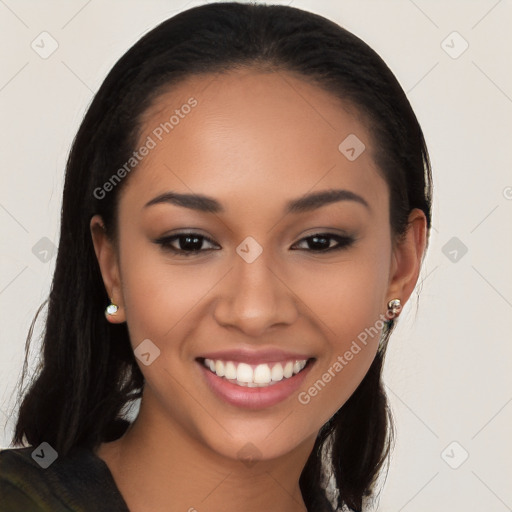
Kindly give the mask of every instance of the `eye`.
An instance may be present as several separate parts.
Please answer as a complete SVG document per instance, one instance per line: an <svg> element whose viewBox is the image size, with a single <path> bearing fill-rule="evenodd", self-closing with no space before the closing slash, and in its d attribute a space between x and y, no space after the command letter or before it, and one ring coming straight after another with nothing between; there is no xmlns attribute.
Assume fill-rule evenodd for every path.
<svg viewBox="0 0 512 512"><path fill-rule="evenodd" d="M298 244L306 242L307 246L306 250L312 252L325 253L340 250L348 247L354 243L355 239L350 236L346 236L330 233L318 233L304 238L298 242ZM335 245L332 245L333 240Z"/></svg>
<svg viewBox="0 0 512 512"><path fill-rule="evenodd" d="M164 250L169 251L175 254L186 257L198 255L205 252L220 249L218 245L206 236L192 232L186 232L156 239L154 242L160 245ZM322 253L326 253L343 249L352 245L355 240L352 236L344 236L332 233L319 233L306 237L292 247L292 250L297 250L297 245L306 243L307 247L298 247L299 250L305 250L311 252ZM208 248L202 248L205 242L213 246Z"/></svg>
<svg viewBox="0 0 512 512"><path fill-rule="evenodd" d="M210 239L206 236L191 232L187 232L165 237L163 237L156 240L154 242L160 245L164 249L183 256L192 256L197 255L200 253L212 250L216 250L217 245ZM202 249L203 244L205 241L214 246L206 249Z"/></svg>

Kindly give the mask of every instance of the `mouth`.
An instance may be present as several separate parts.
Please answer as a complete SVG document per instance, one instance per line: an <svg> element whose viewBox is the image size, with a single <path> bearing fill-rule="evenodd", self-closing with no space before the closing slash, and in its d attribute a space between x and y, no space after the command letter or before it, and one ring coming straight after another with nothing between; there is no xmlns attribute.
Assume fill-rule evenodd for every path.
<svg viewBox="0 0 512 512"><path fill-rule="evenodd" d="M291 359L287 358L280 361L254 363L225 359L198 357L196 361L209 389L219 398L228 403L237 407L252 409L259 409L269 407L284 400L294 393L301 384L315 362L316 358Z"/></svg>

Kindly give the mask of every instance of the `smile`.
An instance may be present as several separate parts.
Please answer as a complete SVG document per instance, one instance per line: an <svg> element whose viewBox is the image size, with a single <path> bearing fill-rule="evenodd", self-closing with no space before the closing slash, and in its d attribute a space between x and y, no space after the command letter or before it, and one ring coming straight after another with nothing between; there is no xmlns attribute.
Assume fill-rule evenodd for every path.
<svg viewBox="0 0 512 512"><path fill-rule="evenodd" d="M227 353L223 359L219 359L220 355L208 358L204 357L197 358L196 362L207 388L221 401L235 407L254 410L263 409L277 405L297 393L304 380L316 361L316 358L297 358L289 359L290 356L280 356L275 355L268 357L266 363L263 354L251 358L238 353L233 356L233 361Z"/></svg>
<svg viewBox="0 0 512 512"><path fill-rule="evenodd" d="M213 373L222 378L236 385L246 387L266 387L274 385L284 379L288 379L301 372L307 364L308 360L295 360L279 362L265 363L261 363L256 365L243 362L216 360L206 358L202 360L202 364Z"/></svg>

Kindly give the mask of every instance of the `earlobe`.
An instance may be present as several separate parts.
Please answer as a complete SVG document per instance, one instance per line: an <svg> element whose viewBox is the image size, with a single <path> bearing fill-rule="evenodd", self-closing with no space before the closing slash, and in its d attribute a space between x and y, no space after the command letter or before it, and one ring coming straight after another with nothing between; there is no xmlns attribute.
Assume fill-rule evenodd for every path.
<svg viewBox="0 0 512 512"><path fill-rule="evenodd" d="M95 214L90 221L90 228L93 245L105 288L107 293L110 298L110 304L105 304L105 316L107 320L112 323L121 323L126 320L124 310L122 306L122 293L117 255L113 243L108 236L101 216Z"/></svg>
<svg viewBox="0 0 512 512"><path fill-rule="evenodd" d="M423 211L419 209L413 209L409 215L407 231L402 239L397 241L393 250L392 261L393 260L388 291L388 296L390 299L399 298L403 307L415 288L420 273L422 260L426 246L426 242L427 224L426 217Z"/></svg>

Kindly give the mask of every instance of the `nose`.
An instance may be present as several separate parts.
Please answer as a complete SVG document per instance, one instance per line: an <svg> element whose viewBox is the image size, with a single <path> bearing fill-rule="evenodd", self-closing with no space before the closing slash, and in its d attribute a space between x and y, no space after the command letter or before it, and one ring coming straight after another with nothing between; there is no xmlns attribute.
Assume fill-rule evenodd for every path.
<svg viewBox="0 0 512 512"><path fill-rule="evenodd" d="M271 327L292 325L298 317L297 298L293 292L293 283L286 283L275 264L266 257L264 251L255 261L248 263L238 256L234 257L234 267L221 289L214 308L214 317L219 325L226 327L236 328L247 336L256 337L263 335Z"/></svg>

